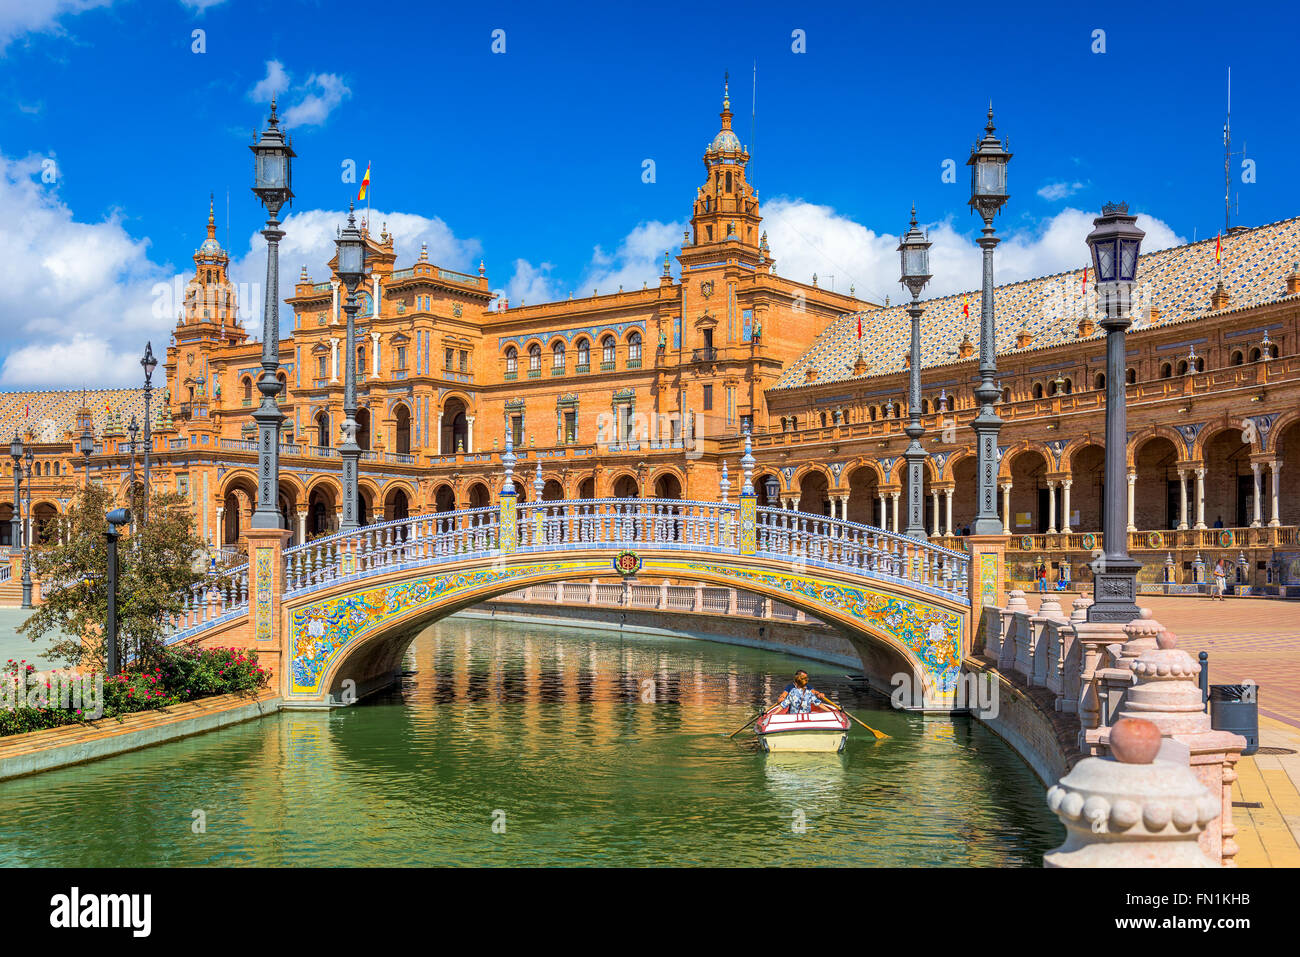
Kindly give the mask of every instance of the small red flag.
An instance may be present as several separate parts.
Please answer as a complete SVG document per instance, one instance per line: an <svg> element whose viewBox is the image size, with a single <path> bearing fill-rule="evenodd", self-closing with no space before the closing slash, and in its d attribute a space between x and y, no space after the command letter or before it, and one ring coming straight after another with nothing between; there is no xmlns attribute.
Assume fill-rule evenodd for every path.
<svg viewBox="0 0 1300 957"><path fill-rule="evenodd" d="M1220 233L1216 240L1216 246L1215 259L1216 263L1219 263L1221 259L1221 235Z"/></svg>
<svg viewBox="0 0 1300 957"><path fill-rule="evenodd" d="M1088 268L1086 265L1083 273L1082 286L1081 291L1083 295L1086 295L1088 277Z"/></svg>
<svg viewBox="0 0 1300 957"><path fill-rule="evenodd" d="M860 315L857 319L857 336L860 341L862 337L862 321Z"/></svg>
<svg viewBox="0 0 1300 957"><path fill-rule="evenodd" d="M965 317L969 318L969 298L964 296L963 301L963 312Z"/></svg>

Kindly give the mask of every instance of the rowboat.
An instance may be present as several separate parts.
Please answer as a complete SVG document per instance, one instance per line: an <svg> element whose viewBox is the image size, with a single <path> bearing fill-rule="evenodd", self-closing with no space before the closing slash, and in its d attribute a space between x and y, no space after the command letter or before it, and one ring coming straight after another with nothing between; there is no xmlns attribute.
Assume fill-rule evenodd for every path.
<svg viewBox="0 0 1300 957"><path fill-rule="evenodd" d="M825 710L818 710L807 713L791 714L777 712L763 716L754 727L765 751L839 752L843 749L849 728L849 718L841 712Z"/></svg>

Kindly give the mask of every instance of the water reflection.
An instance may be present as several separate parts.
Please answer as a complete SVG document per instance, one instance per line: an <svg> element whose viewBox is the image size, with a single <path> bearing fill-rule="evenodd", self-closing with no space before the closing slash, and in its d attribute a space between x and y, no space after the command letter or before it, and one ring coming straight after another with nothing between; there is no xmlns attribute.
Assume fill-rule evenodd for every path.
<svg viewBox="0 0 1300 957"><path fill-rule="evenodd" d="M107 760L0 785L0 863L62 865L632 864L637 865L802 863L1036 866L1061 834L1030 771L998 739L968 722L893 712L884 701L862 698L839 669L734 645L453 619L419 635L405 666L417 670L386 694L341 711L291 713ZM775 696L799 666L808 668L817 686L893 737L881 743L855 724L842 754L763 754L751 731L725 738ZM207 813L207 833L191 833L193 809ZM78 836L51 843L50 834Z"/></svg>

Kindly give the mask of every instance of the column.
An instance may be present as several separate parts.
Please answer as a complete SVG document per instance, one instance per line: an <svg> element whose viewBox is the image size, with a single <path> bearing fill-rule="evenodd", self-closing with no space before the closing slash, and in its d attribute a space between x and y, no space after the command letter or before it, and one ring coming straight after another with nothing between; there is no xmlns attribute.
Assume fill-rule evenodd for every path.
<svg viewBox="0 0 1300 957"><path fill-rule="evenodd" d="M338 349L340 340L336 337L330 339L331 345L331 382L338 382Z"/></svg>
<svg viewBox="0 0 1300 957"><path fill-rule="evenodd" d="M1061 533L1068 534L1072 533L1071 522L1071 504L1070 495L1072 483L1071 479L1062 480L1062 522Z"/></svg>
<svg viewBox="0 0 1300 957"><path fill-rule="evenodd" d="M1127 476L1128 480L1128 513L1127 532L1133 532L1137 531L1135 524L1135 486L1137 478L1136 470L1129 472Z"/></svg>
<svg viewBox="0 0 1300 957"><path fill-rule="evenodd" d="M1003 534L1007 535L1011 534L1011 516L1010 512L1011 504L1011 494L1013 483L1008 482L1001 485L1001 489L1003 494L1003 504L1002 508L1003 516Z"/></svg>
<svg viewBox="0 0 1300 957"><path fill-rule="evenodd" d="M1283 462L1277 458L1269 462L1271 473L1271 518L1269 523L1270 527L1276 527L1280 525L1280 500L1279 496L1280 486L1280 472Z"/></svg>
<svg viewBox="0 0 1300 957"><path fill-rule="evenodd" d="M438 454L446 454L442 447L442 424L443 414L441 410L437 414L435 440L434 445L436 446ZM509 421L509 417L507 417L507 429L512 429L512 425Z"/></svg>
<svg viewBox="0 0 1300 957"><path fill-rule="evenodd" d="M955 489L949 488L944 490L946 502L945 507L945 522L946 534L950 536L955 534L953 522L953 501Z"/></svg>
<svg viewBox="0 0 1300 957"><path fill-rule="evenodd" d="M1195 470L1196 480L1196 518L1195 529L1206 529L1204 513L1205 507L1205 486L1204 482L1206 469L1202 467Z"/></svg>
<svg viewBox="0 0 1300 957"><path fill-rule="evenodd" d="M1056 523L1056 493L1057 483L1053 481L1047 481L1047 487L1049 494L1049 525L1047 533L1053 535L1057 534Z"/></svg>
<svg viewBox="0 0 1300 957"><path fill-rule="evenodd" d="M215 510L216 518L216 532L214 538L213 545L218 548L224 546L224 527L223 520L224 506L217 506Z"/></svg>
<svg viewBox="0 0 1300 957"><path fill-rule="evenodd" d="M306 542L306 529L307 511L306 507L299 507L296 512L298 529L297 536L297 544L301 545Z"/></svg>
<svg viewBox="0 0 1300 957"><path fill-rule="evenodd" d="M1186 484L1187 474L1185 469L1178 469L1180 500L1180 507L1179 520L1177 524L1177 530L1186 530L1189 526L1188 517L1189 519L1189 503Z"/></svg>
<svg viewBox="0 0 1300 957"><path fill-rule="evenodd" d="M467 416L466 420L467 424L466 445L466 453L471 453L474 451L473 444L473 432L474 418L471 416Z"/></svg>
<svg viewBox="0 0 1300 957"><path fill-rule="evenodd" d="M891 526L892 530L897 531L899 527L899 507L900 491L895 491L891 493Z"/></svg>
<svg viewBox="0 0 1300 957"><path fill-rule="evenodd" d="M791 499L792 503L792 510L799 511L800 497L796 496Z"/></svg>
<svg viewBox="0 0 1300 957"><path fill-rule="evenodd" d="M377 272L372 275L373 280L372 317L376 319L380 317L380 278Z"/></svg>
<svg viewBox="0 0 1300 957"><path fill-rule="evenodd" d="M1262 481L1261 470L1262 462L1251 462L1253 477L1253 519L1250 527L1259 528L1262 524Z"/></svg>
<svg viewBox="0 0 1300 957"><path fill-rule="evenodd" d="M942 528L940 508L940 491L932 489L932 531L931 533L932 537L940 537Z"/></svg>
<svg viewBox="0 0 1300 957"><path fill-rule="evenodd" d="M371 335L372 345L372 375L377 378L380 373L380 333L376 331L372 331Z"/></svg>
<svg viewBox="0 0 1300 957"><path fill-rule="evenodd" d="M339 315L340 305L340 296L339 292L340 282L338 279L331 279L330 281L332 292L331 319L332 324L337 324Z"/></svg>
<svg viewBox="0 0 1300 957"><path fill-rule="evenodd" d="M880 527L884 530L889 530L888 514L887 509L885 492L878 493L880 521Z"/></svg>

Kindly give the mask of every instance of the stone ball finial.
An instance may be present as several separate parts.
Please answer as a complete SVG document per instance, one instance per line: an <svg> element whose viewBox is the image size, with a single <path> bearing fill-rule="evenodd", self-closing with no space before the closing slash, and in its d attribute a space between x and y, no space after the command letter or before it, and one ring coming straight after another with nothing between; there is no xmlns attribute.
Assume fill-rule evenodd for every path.
<svg viewBox="0 0 1300 957"><path fill-rule="evenodd" d="M1139 613L1139 617L1144 620L1150 620L1153 616L1152 610L1148 607L1141 607Z"/></svg>
<svg viewBox="0 0 1300 957"><path fill-rule="evenodd" d="M1177 636L1171 632L1166 630L1157 637L1157 644L1159 649L1164 650L1169 650L1177 647Z"/></svg>
<svg viewBox="0 0 1300 957"><path fill-rule="evenodd" d="M1160 748L1162 735L1158 727L1150 721L1134 718L1122 718L1113 725L1109 738L1109 744L1113 755L1120 763L1145 765L1153 762Z"/></svg>

